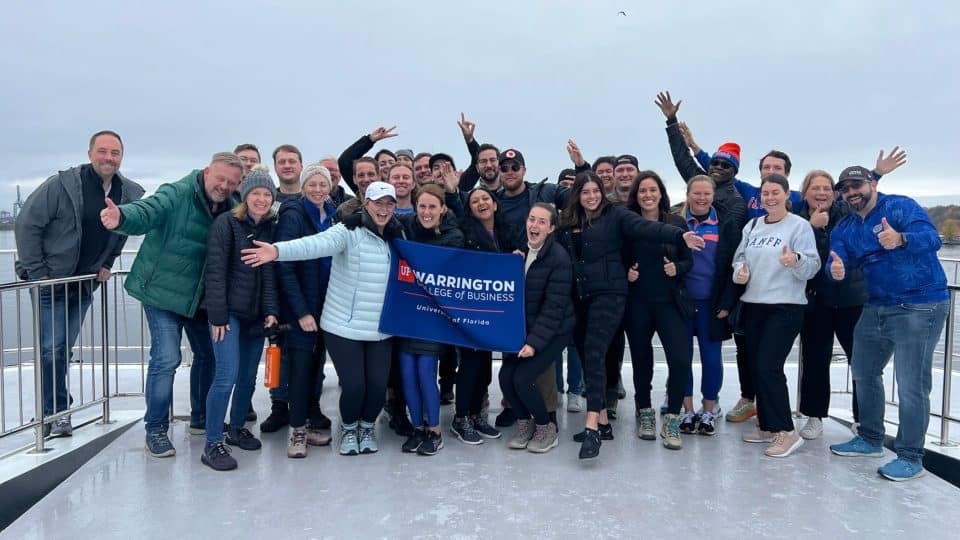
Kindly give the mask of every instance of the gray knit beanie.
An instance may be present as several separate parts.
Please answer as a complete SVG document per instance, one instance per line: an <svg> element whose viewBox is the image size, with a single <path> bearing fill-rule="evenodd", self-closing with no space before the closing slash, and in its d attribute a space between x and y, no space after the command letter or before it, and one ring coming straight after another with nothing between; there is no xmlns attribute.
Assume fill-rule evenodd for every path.
<svg viewBox="0 0 960 540"><path fill-rule="evenodd" d="M241 201L245 200L247 196L253 189L261 187L267 188L270 192L272 197L276 200L276 190L275 185L267 167L263 165L257 165L245 176L242 183L240 195Z"/></svg>

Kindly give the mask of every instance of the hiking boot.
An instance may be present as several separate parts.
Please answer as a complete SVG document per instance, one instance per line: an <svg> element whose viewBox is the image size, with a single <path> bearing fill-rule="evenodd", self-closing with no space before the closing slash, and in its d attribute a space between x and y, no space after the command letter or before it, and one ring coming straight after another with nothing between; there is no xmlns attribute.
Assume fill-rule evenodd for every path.
<svg viewBox="0 0 960 540"><path fill-rule="evenodd" d="M495 426L500 427L507 427L511 426L515 423L517 419L512 409L507 406L495 419Z"/></svg>
<svg viewBox="0 0 960 540"><path fill-rule="evenodd" d="M743 433L741 438L743 442L752 443L772 443L777 433L775 433L758 429L757 430L753 430Z"/></svg>
<svg viewBox="0 0 960 540"><path fill-rule="evenodd" d="M425 431L421 429L416 429L413 434L408 437L401 447L402 452L407 453L415 453L423 443L426 437Z"/></svg>
<svg viewBox="0 0 960 540"><path fill-rule="evenodd" d="M517 423L517 429L515 435L508 441L508 448L513 449L523 449L527 448L529 442L534 434L534 422L530 419L520 419Z"/></svg>
<svg viewBox="0 0 960 540"><path fill-rule="evenodd" d="M680 418L679 428L682 433L687 434L694 434L697 430L697 425L699 421L699 418L697 414L691 411L684 411L683 415Z"/></svg>
<svg viewBox="0 0 960 540"><path fill-rule="evenodd" d="M227 445L236 446L247 451L257 450L261 448L261 441L256 438L247 428L240 428L238 429L231 429L225 437L225 441Z"/></svg>
<svg viewBox="0 0 960 540"><path fill-rule="evenodd" d="M331 442L331 436L327 430L314 429L313 427L306 427L306 444L313 446L328 446Z"/></svg>
<svg viewBox="0 0 960 540"><path fill-rule="evenodd" d="M287 402L275 400L273 400L270 415L260 425L260 429L261 433L272 433L280 430L280 429L289 425L289 410Z"/></svg>
<svg viewBox="0 0 960 540"><path fill-rule="evenodd" d="M795 430L789 432L783 431L776 433L774 440L764 451L765 455L770 457L781 458L787 457L797 450L804 443L804 439Z"/></svg>
<svg viewBox="0 0 960 540"><path fill-rule="evenodd" d="M443 448L442 436L440 432L436 432L431 430L426 430L426 437L417 450L417 455L428 456L432 456L438 453L439 450Z"/></svg>
<svg viewBox="0 0 960 540"><path fill-rule="evenodd" d="M362 454L370 454L378 452L378 444L375 431L375 424L362 421L359 424L358 435L359 443L358 441L359 452Z"/></svg>
<svg viewBox="0 0 960 540"><path fill-rule="evenodd" d="M744 398L741 398L734 407L726 414L725 419L728 422L737 423L745 421L748 419L757 415L755 402Z"/></svg>
<svg viewBox="0 0 960 540"><path fill-rule="evenodd" d="M860 436L856 436L846 443L830 445L830 451L836 455L846 457L883 457L883 446L873 446Z"/></svg>
<svg viewBox="0 0 960 540"><path fill-rule="evenodd" d="M248 409L245 419L246 422L255 422L258 418L257 414L253 408L251 403Z"/></svg>
<svg viewBox="0 0 960 540"><path fill-rule="evenodd" d="M569 412L576 413L583 412L586 405L586 401L584 397L576 393L567 393L567 411Z"/></svg>
<svg viewBox="0 0 960 540"><path fill-rule="evenodd" d="M201 456L201 462L216 471L225 471L232 470L237 468L237 462L230 454L230 449L221 442L207 443Z"/></svg>
<svg viewBox="0 0 960 540"><path fill-rule="evenodd" d="M676 414L667 414L662 416L662 422L660 434L664 448L665 447L672 450L680 450L682 447L680 416Z"/></svg>
<svg viewBox="0 0 960 540"><path fill-rule="evenodd" d="M468 417L457 419L456 417L451 425L451 430L461 442L471 445L478 445L483 443L483 439L474 428L469 417Z"/></svg>
<svg viewBox="0 0 960 540"><path fill-rule="evenodd" d="M69 415L58 418L55 422L49 432L49 436L54 437L68 437L72 436L73 428L71 421L71 416Z"/></svg>
<svg viewBox="0 0 960 540"><path fill-rule="evenodd" d="M170 457L175 455L176 451L169 439L166 432L158 432L156 433L148 433L146 437L145 450L152 456L158 458Z"/></svg>
<svg viewBox="0 0 960 540"><path fill-rule="evenodd" d="M601 439L600 432L597 430L586 428L583 433L584 435L578 455L579 459L590 459L595 458L599 455L599 451L601 446Z"/></svg>
<svg viewBox="0 0 960 540"><path fill-rule="evenodd" d="M299 428L292 428L290 442L287 452L288 458L305 458L307 455L307 432L305 427Z"/></svg>
<svg viewBox="0 0 960 540"><path fill-rule="evenodd" d="M636 417L638 422L637 437L643 440L656 440L656 414L652 408L644 408L637 411Z"/></svg>
<svg viewBox="0 0 960 540"><path fill-rule="evenodd" d="M343 455L359 455L358 434L358 422L350 424L341 425L339 454Z"/></svg>
<svg viewBox="0 0 960 540"><path fill-rule="evenodd" d="M471 422L475 431L484 437L492 439L497 439L501 437L502 433L488 423L485 414L479 414L481 415L471 416Z"/></svg>
<svg viewBox="0 0 960 540"><path fill-rule="evenodd" d="M804 426L800 431L800 436L807 440L814 440L818 438L822 435L823 429L822 419L815 417L810 417Z"/></svg>
<svg viewBox="0 0 960 540"><path fill-rule="evenodd" d="M697 431L700 435L711 436L716 433L716 421L719 415L719 411L703 411L699 418L699 422L697 427Z"/></svg>
<svg viewBox="0 0 960 540"><path fill-rule="evenodd" d="M548 423L544 425L536 424L533 436L529 441L526 447L527 451L535 453L545 453L558 445L557 427L552 423Z"/></svg>
<svg viewBox="0 0 960 540"><path fill-rule="evenodd" d="M322 412L319 408L311 410L307 421L309 427L318 430L329 430L332 426L331 420L325 415Z"/></svg>
<svg viewBox="0 0 960 540"><path fill-rule="evenodd" d="M454 389L452 385L448 386L441 387L440 401L441 405L445 405L452 404L455 400L455 396Z"/></svg>
<svg viewBox="0 0 960 540"><path fill-rule="evenodd" d="M906 481L924 476L926 472L922 464L897 458L877 469L879 474L890 481Z"/></svg>
<svg viewBox="0 0 960 540"><path fill-rule="evenodd" d="M598 430L601 440L613 440L614 436L611 424L598 424ZM578 442L582 443L585 439L586 434L586 430L578 433L573 436L574 442Z"/></svg>

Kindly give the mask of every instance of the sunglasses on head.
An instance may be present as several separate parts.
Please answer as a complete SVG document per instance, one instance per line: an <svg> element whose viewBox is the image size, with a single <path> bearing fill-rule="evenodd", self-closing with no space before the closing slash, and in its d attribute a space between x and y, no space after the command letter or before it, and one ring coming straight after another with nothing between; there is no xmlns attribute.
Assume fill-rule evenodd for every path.
<svg viewBox="0 0 960 540"><path fill-rule="evenodd" d="M499 167L500 171L504 173L510 171L517 172L521 169L521 165L515 163L512 164L501 164Z"/></svg>
<svg viewBox="0 0 960 540"><path fill-rule="evenodd" d="M859 179L850 179L852 180L847 180L840 184L836 185L836 191L842 194L847 192L853 189L859 189L865 182L865 180Z"/></svg>
<svg viewBox="0 0 960 540"><path fill-rule="evenodd" d="M733 165L727 161L722 159L712 159L709 165L712 167L718 167L716 168L726 169L733 168Z"/></svg>

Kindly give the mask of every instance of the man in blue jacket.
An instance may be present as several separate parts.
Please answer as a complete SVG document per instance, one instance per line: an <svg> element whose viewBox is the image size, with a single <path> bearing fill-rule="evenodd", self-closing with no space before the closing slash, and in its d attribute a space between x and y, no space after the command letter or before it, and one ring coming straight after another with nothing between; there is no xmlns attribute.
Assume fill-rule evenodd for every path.
<svg viewBox="0 0 960 540"><path fill-rule="evenodd" d="M923 476L924 442L929 420L933 352L943 329L948 311L948 293L945 274L936 253L942 245L938 232L927 214L916 201L907 197L879 193L868 169L854 165L841 172L836 188L853 212L837 224L831 235L831 251L827 270L834 280L843 280L848 267L862 268L868 291L868 301L854 332L853 377L857 386L860 423L858 435L848 442L829 447L835 455L881 457L883 453L885 400L882 371L892 356L896 355L895 372L898 385L899 427L894 447L898 457L879 468L879 474L895 482Z"/></svg>

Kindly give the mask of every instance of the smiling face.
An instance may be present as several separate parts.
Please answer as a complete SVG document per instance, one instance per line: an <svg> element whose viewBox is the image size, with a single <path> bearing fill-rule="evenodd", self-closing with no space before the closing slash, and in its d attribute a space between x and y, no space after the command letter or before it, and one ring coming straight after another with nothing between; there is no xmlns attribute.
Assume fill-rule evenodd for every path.
<svg viewBox="0 0 960 540"><path fill-rule="evenodd" d="M617 191L623 193L628 193L639 172L636 166L629 163L622 163L617 165L614 171L614 178Z"/></svg>
<svg viewBox="0 0 960 540"><path fill-rule="evenodd" d="M368 200L365 204L365 208L373 220L374 224L382 231L385 226L393 217L396 206L396 201L392 198L388 196L384 196L377 200Z"/></svg>
<svg viewBox="0 0 960 540"><path fill-rule="evenodd" d="M260 158L256 150L250 149L245 149L236 153L240 159L244 167L244 175L250 172L254 166L260 163Z"/></svg>
<svg viewBox="0 0 960 540"><path fill-rule="evenodd" d="M780 184L773 182L763 182L761 186L761 204L770 216L776 219L784 216L787 212L786 205L789 195Z"/></svg>
<svg viewBox="0 0 960 540"><path fill-rule="evenodd" d="M337 161L338 160L332 159L326 159L321 161L321 165L322 165L329 170L331 177L331 190L336 189L341 179L341 175Z"/></svg>
<svg viewBox="0 0 960 540"><path fill-rule="evenodd" d="M94 141L93 145L88 151L88 156L95 172L104 180L112 178L117 172L122 161L123 153L123 148L121 143L115 136L108 134L100 134Z"/></svg>
<svg viewBox="0 0 960 540"><path fill-rule="evenodd" d="M832 204L835 196L832 184L829 178L822 176L814 176L810 181L804 194L804 199L811 211L816 210L823 210L829 208Z"/></svg>
<svg viewBox="0 0 960 540"><path fill-rule="evenodd" d="M587 213L591 213L596 212L599 208L604 195L601 184L593 180L589 180L584 184L579 196L580 205L582 206Z"/></svg>
<svg viewBox="0 0 960 540"><path fill-rule="evenodd" d="M394 186L398 199L404 199L409 197L414 186L413 172L408 166L396 166L389 173L388 183Z"/></svg>
<svg viewBox="0 0 960 540"><path fill-rule="evenodd" d="M644 214L650 214L655 215L659 214L659 205L662 198L662 195L656 180L648 177L643 179L639 182L636 196L638 204Z"/></svg>
<svg viewBox="0 0 960 540"><path fill-rule="evenodd" d="M525 172L525 167L514 160L507 160L499 163L500 181L506 191L511 192L518 191L523 184Z"/></svg>
<svg viewBox="0 0 960 540"><path fill-rule="evenodd" d="M296 152L278 151L275 157L275 170L280 182L287 185L298 184L303 167L300 158Z"/></svg>
<svg viewBox="0 0 960 540"><path fill-rule="evenodd" d="M526 225L526 229L529 247L536 249L542 247L547 237L555 230L555 225L550 222L552 218L550 212L543 208L539 207L532 207L529 213Z"/></svg>
<svg viewBox="0 0 960 540"><path fill-rule="evenodd" d="M273 196L271 191L264 187L258 187L250 191L244 200L247 206L248 215L254 219L254 221L258 221L268 214L271 209L273 202Z"/></svg>
<svg viewBox="0 0 960 540"><path fill-rule="evenodd" d="M709 181L699 180L690 183L688 187L687 201L688 208L693 215L701 216L709 213L714 197L714 187Z"/></svg>
<svg viewBox="0 0 960 540"><path fill-rule="evenodd" d="M430 155L424 155L417 159L413 164L416 182L421 185L428 183L432 183L432 172L429 166Z"/></svg>
<svg viewBox="0 0 960 540"><path fill-rule="evenodd" d="M710 161L708 171L708 175L712 177L717 184L728 182L734 178L736 171L732 163L724 159L719 158L715 158Z"/></svg>
<svg viewBox="0 0 960 540"><path fill-rule="evenodd" d="M417 218L420 224L426 229L437 229L441 223L442 217L446 211L446 207L443 201L432 194L424 192L419 195L417 199L416 210Z"/></svg>
<svg viewBox="0 0 960 540"><path fill-rule="evenodd" d="M876 193L872 182L866 182L861 180L855 181L846 180L841 190L843 198L854 212L862 213L871 203L875 197Z"/></svg>
<svg viewBox="0 0 960 540"><path fill-rule="evenodd" d="M382 153L377 159L378 165L382 175L385 177L381 179L384 181L388 181L387 175L390 168L396 163L396 159L386 153Z"/></svg>
<svg viewBox="0 0 960 540"><path fill-rule="evenodd" d="M614 168L612 164L604 162L598 165L595 171L603 183L605 193L613 193L615 189L615 177Z"/></svg>
<svg viewBox="0 0 960 540"><path fill-rule="evenodd" d="M355 167L354 178L360 194L365 193L367 188L370 184L378 179L376 168L371 162L358 162Z"/></svg>
<svg viewBox="0 0 960 540"><path fill-rule="evenodd" d="M771 174L779 174L785 177L789 177L789 173L786 169L786 160L772 156L767 156L762 161L760 166L761 178Z"/></svg>
<svg viewBox="0 0 960 540"><path fill-rule="evenodd" d="M328 198L331 190L330 184L325 177L319 174L315 174L309 178L303 183L302 188L303 195L314 205L320 207Z"/></svg>
<svg viewBox="0 0 960 540"><path fill-rule="evenodd" d="M486 224L492 223L494 218L494 214L497 209L497 204L489 194L485 191L478 189L471 193L468 203L471 214L474 218Z"/></svg>
<svg viewBox="0 0 960 540"><path fill-rule="evenodd" d="M207 196L212 202L219 203L223 202L233 195L240 186L242 179L242 168L220 161L215 161L204 169L203 174L204 188Z"/></svg>
<svg viewBox="0 0 960 540"><path fill-rule="evenodd" d="M487 149L479 152L476 167L478 172L482 180L488 183L494 182L499 174L499 164L497 151L493 149Z"/></svg>

